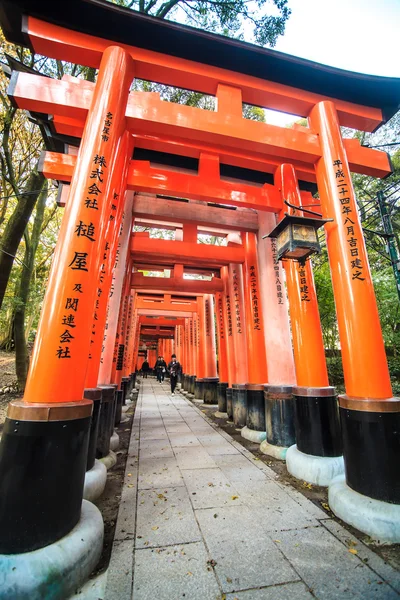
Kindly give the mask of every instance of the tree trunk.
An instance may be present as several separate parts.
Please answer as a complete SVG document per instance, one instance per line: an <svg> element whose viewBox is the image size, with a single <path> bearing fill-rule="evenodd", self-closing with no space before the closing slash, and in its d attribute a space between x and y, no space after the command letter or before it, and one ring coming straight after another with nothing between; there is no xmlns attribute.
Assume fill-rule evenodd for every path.
<svg viewBox="0 0 400 600"><path fill-rule="evenodd" d="M26 187L20 196L16 207L5 228L3 236L0 245L0 308L1 308L10 275L14 260L18 247L27 225L38 197L42 189L45 180L43 174L39 173L36 167L30 175Z"/></svg>
<svg viewBox="0 0 400 600"><path fill-rule="evenodd" d="M25 387L29 364L29 358L25 336L25 320L26 308L29 296L31 278L33 271L36 252L39 243L42 224L43 222L47 196L47 180L38 199L32 231L31 240L26 235L26 249L21 274L18 296L18 300L14 316L14 331L16 358L15 359L17 380L19 390L23 391Z"/></svg>

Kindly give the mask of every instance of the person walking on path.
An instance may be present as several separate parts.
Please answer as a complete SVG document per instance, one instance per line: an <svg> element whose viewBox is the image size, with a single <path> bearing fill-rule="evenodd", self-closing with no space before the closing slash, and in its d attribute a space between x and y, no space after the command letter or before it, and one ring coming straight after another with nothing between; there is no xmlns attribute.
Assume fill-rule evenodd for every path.
<svg viewBox="0 0 400 600"><path fill-rule="evenodd" d="M164 380L165 374L167 369L167 365L165 361L162 356L159 356L156 363L154 369L155 367L157 379L161 384Z"/></svg>
<svg viewBox="0 0 400 600"><path fill-rule="evenodd" d="M150 369L149 362L148 364L147 358L143 363L141 368L142 372L144 378L147 378L148 374L148 372Z"/></svg>
<svg viewBox="0 0 400 600"><path fill-rule="evenodd" d="M168 371L170 375L171 391L172 395L174 395L174 392L177 384L178 376L181 370L181 366L179 362L178 362L175 354L172 354L171 358L171 362L168 365Z"/></svg>

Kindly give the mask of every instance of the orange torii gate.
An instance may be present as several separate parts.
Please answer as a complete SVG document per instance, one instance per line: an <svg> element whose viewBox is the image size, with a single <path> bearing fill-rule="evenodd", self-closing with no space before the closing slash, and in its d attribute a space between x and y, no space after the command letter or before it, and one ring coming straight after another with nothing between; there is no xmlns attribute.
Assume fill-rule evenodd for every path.
<svg viewBox="0 0 400 600"><path fill-rule="evenodd" d="M162 315L185 319L179 337L190 377L196 369L197 388L216 378L213 324L215 294L221 371L234 420L258 439L265 432L267 451L283 456L289 444L288 463L292 473L313 480L316 464L332 476L341 470L341 440L347 476L330 483L330 505L336 514L369 534L400 541L400 492L397 475L396 437L400 419L400 399L393 397L374 292L350 172L382 177L392 172L386 154L341 138L340 125L372 132L396 111L400 96L400 80L349 74L238 42L147 17L98 0L73 0L68 12L38 0L31 12L23 1L1 4L0 20L9 40L30 45L36 53L99 68L96 84L68 78L58 81L27 73L14 73L8 91L17 107L52 116L52 135L78 137L79 154L45 154L42 169L47 176L71 183L42 312L23 401L10 403L1 444L0 475L6 483L0 513L0 553L16 555L47 546L79 527L89 439L94 439L93 400L102 400L110 434L115 416L114 387L119 388L138 354L142 316L160 316L159 298L141 295L141 276L131 273L135 263L173 267L176 280L164 289ZM281 223L286 201L299 214L304 210L302 196L310 183L317 183L325 228L336 304L346 388L339 400L342 433L339 429L335 393L328 385L311 265L285 265L294 332L295 372L292 366L282 269L276 258L276 241L262 239ZM133 194L137 192L187 198L258 211L258 233L240 229L240 211L227 248L198 244L196 218L182 222L183 239L157 241L139 233L131 237ZM156 93L129 92L134 77L200 91L217 97L217 109L212 112L162 101ZM283 128L242 118L242 101L307 117L308 127ZM215 282L203 293L191 282L195 301L172 296L185 267L219 269ZM147 156L175 156L175 168L166 168ZM94 548L88 561L89 573L98 558ZM35 478L30 477L32 448L35 452ZM265 399L265 430L261 431L263 395ZM109 22L119 39L110 41ZM180 56L170 55L170 47L179 48ZM294 408L298 450L294 445ZM182 161L194 165L189 174ZM12 476L17 462L18 477Z"/></svg>

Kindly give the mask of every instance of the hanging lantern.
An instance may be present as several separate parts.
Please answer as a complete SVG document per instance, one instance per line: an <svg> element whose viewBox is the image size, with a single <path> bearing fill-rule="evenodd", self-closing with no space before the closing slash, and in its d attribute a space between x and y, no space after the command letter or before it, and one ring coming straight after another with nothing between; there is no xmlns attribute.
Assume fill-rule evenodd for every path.
<svg viewBox="0 0 400 600"><path fill-rule="evenodd" d="M296 260L301 263L304 264L308 257L315 253L320 253L321 249L318 238L317 232L319 228L333 219L321 219L317 214L298 207L294 207L285 201L287 205L297 209L315 215L313 218L305 217L286 213L283 219L279 222L271 233L262 237L276 238L277 246L277 260L289 259Z"/></svg>

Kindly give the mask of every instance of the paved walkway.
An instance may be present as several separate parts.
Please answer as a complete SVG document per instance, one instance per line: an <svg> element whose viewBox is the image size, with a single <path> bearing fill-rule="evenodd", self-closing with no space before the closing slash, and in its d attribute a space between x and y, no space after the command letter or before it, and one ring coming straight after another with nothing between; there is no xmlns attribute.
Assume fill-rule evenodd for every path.
<svg viewBox="0 0 400 600"><path fill-rule="evenodd" d="M107 583L106 600L249 600L374 599L385 600L399 598L400 574L294 489L277 482L275 473L207 419L200 410L178 394L170 396L167 383L161 385L153 379L143 380L134 421L124 486Z"/></svg>

